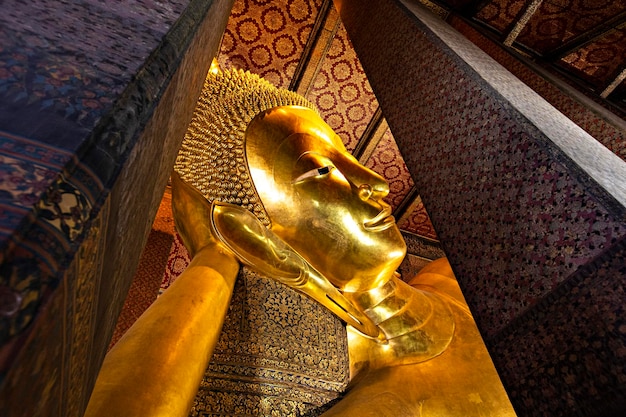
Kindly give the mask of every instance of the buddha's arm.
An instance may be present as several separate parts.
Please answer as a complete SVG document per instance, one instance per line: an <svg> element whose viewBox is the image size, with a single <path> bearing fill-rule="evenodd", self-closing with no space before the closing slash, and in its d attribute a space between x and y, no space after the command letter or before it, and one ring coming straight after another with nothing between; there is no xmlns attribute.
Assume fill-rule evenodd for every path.
<svg viewBox="0 0 626 417"><path fill-rule="evenodd" d="M85 417L115 416L135 417L170 417L187 415L218 339L231 296L239 266L233 255L216 245L209 245L198 251L187 269L137 321L107 355L100 372Z"/></svg>

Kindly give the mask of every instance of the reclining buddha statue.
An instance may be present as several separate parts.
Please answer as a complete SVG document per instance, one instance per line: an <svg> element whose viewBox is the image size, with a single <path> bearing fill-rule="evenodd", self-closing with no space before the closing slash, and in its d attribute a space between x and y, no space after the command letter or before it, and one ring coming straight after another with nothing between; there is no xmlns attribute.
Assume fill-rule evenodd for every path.
<svg viewBox="0 0 626 417"><path fill-rule="evenodd" d="M177 229L193 258L188 268L150 308L107 355L87 410L87 416L186 416L218 337L239 266L244 265L314 299L347 323L351 382L345 396L322 415L326 416L510 416L515 415L446 259L432 262L413 278L403 280L396 271L406 254L406 245L384 198L390 191L385 179L359 163L306 99L292 92L280 89L251 73L213 69L209 73L194 116L180 150L172 175L173 209ZM171 351L164 361L162 351Z"/></svg>

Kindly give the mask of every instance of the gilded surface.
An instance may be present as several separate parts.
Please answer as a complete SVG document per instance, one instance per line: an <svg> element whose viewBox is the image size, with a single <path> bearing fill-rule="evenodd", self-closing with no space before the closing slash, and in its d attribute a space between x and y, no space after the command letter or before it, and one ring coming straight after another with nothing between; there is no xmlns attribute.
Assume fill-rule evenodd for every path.
<svg viewBox="0 0 626 417"><path fill-rule="evenodd" d="M310 103L300 96L286 90L278 90L268 82L254 75L240 71L210 73L200 97L191 123L182 145L174 168L184 181L196 188L210 201L214 200L241 205L252 212L265 224L270 223L251 181L243 150L243 136L248 124L257 113L279 105L298 105L312 107Z"/></svg>
<svg viewBox="0 0 626 417"><path fill-rule="evenodd" d="M209 74L203 95L178 159L174 184L204 208L185 218L181 209L177 218L183 229L198 233L192 225L201 224L200 229L216 238L236 256L239 261L318 301L340 317L347 315L349 334L349 353L353 385L347 396L329 411L329 415L387 415L392 416L439 415L449 402L457 408L449 415L478 415L486 413L514 414L446 261L410 285L402 281L395 272L405 255L406 247L388 205L383 200L389 192L389 186L382 177L360 164L345 148L341 140L313 109L298 105L258 106L259 97L280 97L289 93L268 86L257 77L246 73L215 73ZM212 120L219 120L221 126L233 125L233 121L226 122L230 106L258 113L246 123L246 129L222 131ZM438 375L435 392L419 385L426 380L420 377L426 368ZM335 296L323 287L330 282L339 292L343 304L335 302ZM379 330L378 336L358 327L372 322ZM219 161L225 169L216 174L205 168ZM460 381L448 374L452 366L466 376ZM271 319L259 314L258 328L264 330ZM255 191L250 198L244 197L236 186ZM493 392L497 400L485 405L481 400ZM272 329L278 340L285 336L285 328ZM257 217L243 214L232 204L239 205ZM307 280L308 271L313 271L321 280ZM280 306L291 314L289 303L282 299ZM206 203L192 191L194 187L204 195ZM219 146L230 148L230 157L219 150ZM244 381L253 376L249 374L238 378ZM222 367L214 376L225 372Z"/></svg>
<svg viewBox="0 0 626 417"><path fill-rule="evenodd" d="M276 89L252 74L209 72L202 97L172 174L173 211L177 228L194 259L185 272L143 315L107 356L88 410L89 417L115 412L146 416L181 415L191 407L196 415L300 415L334 400L345 384L345 340L340 322L320 321L324 307L347 322L351 388L324 416L513 416L513 411L445 258L430 264L406 284L396 272L407 250L388 204L383 201L390 189L385 179L359 163L327 124L293 93ZM218 340L240 263L273 279L274 283L244 274L230 310L231 320ZM316 306L283 289L281 283L320 303ZM157 368L149 359L164 352L167 360ZM200 395L193 400L193 388L202 385ZM211 357L213 361L201 382L202 372ZM140 358L131 371L127 362ZM137 399L140 395L150 399L148 404Z"/></svg>

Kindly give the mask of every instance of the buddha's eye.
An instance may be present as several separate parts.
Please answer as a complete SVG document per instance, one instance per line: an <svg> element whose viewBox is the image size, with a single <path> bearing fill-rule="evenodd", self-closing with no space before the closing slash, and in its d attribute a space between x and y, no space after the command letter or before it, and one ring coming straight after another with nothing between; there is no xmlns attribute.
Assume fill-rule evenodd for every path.
<svg viewBox="0 0 626 417"><path fill-rule="evenodd" d="M294 179L293 183L297 183L304 180L309 178L313 178L327 175L335 168L330 165L325 166L312 169L302 174Z"/></svg>

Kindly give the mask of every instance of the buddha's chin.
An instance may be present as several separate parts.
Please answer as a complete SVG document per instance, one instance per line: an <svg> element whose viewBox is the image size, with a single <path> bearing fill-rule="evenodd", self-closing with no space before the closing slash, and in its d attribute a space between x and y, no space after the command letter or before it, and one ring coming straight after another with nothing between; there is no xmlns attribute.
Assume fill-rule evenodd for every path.
<svg viewBox="0 0 626 417"><path fill-rule="evenodd" d="M381 286L392 278L406 255L406 245L398 230L396 235L400 238L390 240L381 245L379 252L365 255L361 258L361 263L356 263L351 280L343 286L342 290L347 291L363 291L373 289Z"/></svg>
<svg viewBox="0 0 626 417"><path fill-rule="evenodd" d="M343 284L338 286L340 290L347 292L357 292L370 290L382 286L392 278L400 265L404 257L404 251L399 251L402 255L380 260L380 263L369 268L356 267L350 272L346 271L345 274L349 276L340 277L334 282L340 282Z"/></svg>

